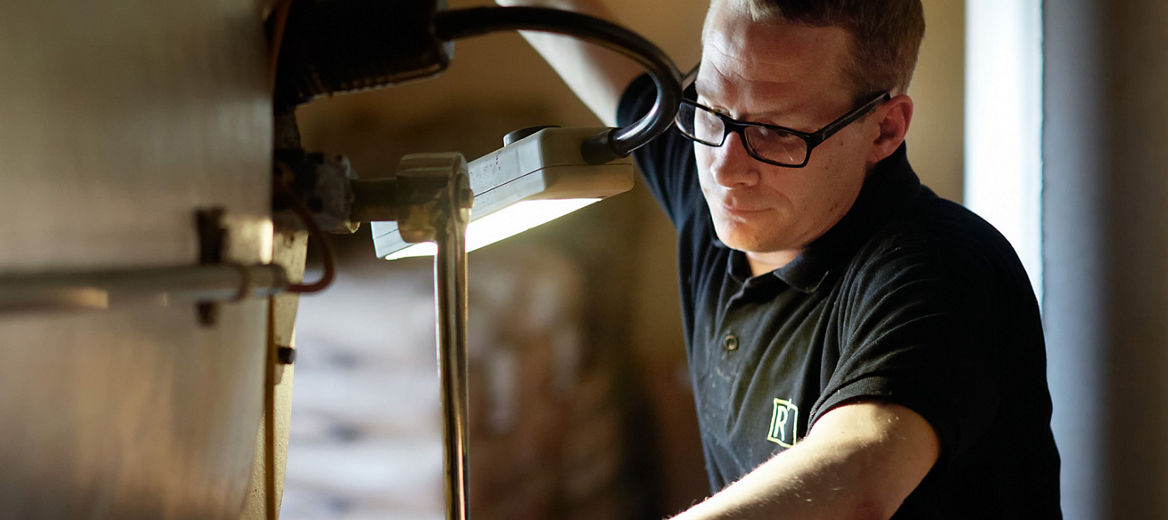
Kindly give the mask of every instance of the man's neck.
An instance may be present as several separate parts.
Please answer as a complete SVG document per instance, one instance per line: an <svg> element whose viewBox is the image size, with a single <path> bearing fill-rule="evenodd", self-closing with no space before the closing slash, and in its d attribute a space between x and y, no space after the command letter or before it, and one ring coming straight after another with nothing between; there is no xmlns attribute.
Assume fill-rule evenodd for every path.
<svg viewBox="0 0 1168 520"><path fill-rule="evenodd" d="M782 251L762 253L750 252L745 252L752 276L758 276L778 269L786 265L795 259L801 252L801 250L792 250L788 251Z"/></svg>

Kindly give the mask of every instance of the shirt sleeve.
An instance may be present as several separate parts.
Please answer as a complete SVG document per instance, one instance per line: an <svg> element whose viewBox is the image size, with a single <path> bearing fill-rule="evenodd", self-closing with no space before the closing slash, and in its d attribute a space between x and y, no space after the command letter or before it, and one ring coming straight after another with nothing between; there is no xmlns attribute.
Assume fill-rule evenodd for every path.
<svg viewBox="0 0 1168 520"><path fill-rule="evenodd" d="M676 128L671 127L668 131L634 152L634 158L647 185L674 225L679 228L685 219L692 216L698 205L703 204L696 172L692 143L678 132ZM632 82L623 95L618 107L617 121L619 125L626 126L650 111L656 99L656 88L649 75L642 75Z"/></svg>
<svg viewBox="0 0 1168 520"><path fill-rule="evenodd" d="M993 273L974 253L941 246L938 240L919 237L886 243L880 251L863 251L858 257L868 259L844 284L839 362L821 398L812 411L811 422L838 405L867 399L904 405L926 419L939 437L942 449L939 468L968 450L984 434L998 412L1003 386L1001 340L996 337L1007 326L997 298Z"/></svg>

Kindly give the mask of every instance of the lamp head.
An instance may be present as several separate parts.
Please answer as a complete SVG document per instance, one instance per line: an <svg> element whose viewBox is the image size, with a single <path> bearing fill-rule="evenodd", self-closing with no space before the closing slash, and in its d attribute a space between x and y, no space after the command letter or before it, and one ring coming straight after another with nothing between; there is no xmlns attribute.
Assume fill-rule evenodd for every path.
<svg viewBox="0 0 1168 520"><path fill-rule="evenodd" d="M471 162L467 167L474 199L467 235L467 250L471 251L547 222L607 197L630 190L633 186L634 172L632 158L621 158L599 165L589 164L582 155L580 144L605 130L596 128L586 129L546 128ZM377 256L389 260L411 256L433 255L436 249L433 243L412 244L404 241L400 235L397 222L373 222L371 226ZM398 175L408 174L412 156L405 156L399 169Z"/></svg>

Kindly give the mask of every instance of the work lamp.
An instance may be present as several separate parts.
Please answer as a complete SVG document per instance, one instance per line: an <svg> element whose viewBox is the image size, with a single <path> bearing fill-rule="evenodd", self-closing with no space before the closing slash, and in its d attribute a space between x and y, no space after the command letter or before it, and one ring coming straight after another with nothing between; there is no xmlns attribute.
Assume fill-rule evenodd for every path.
<svg viewBox="0 0 1168 520"><path fill-rule="evenodd" d="M588 164L581 151L581 144L606 129L579 129L545 128L471 162L468 166L469 180L474 199L466 236L466 248L469 252L550 221L610 196L627 191L633 187L634 171L632 161L628 157L615 159L602 164ZM437 248L433 242L411 243L405 241L399 232L398 222L373 222L371 226L376 255L387 260L436 254Z"/></svg>

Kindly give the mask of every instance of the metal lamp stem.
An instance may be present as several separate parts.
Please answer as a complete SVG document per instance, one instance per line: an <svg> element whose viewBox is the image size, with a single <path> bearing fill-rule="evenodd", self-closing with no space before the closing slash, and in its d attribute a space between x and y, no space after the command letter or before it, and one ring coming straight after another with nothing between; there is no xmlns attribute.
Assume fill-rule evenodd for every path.
<svg viewBox="0 0 1168 520"><path fill-rule="evenodd" d="M466 520L469 516L468 464L467 460L468 432L467 305L467 277L465 235L467 220L464 216L465 212L459 209L457 197L451 197L451 209L447 223L439 227L435 263L435 283L437 311L437 353L441 384L441 394L443 413L443 426L445 493L448 520Z"/></svg>

